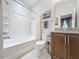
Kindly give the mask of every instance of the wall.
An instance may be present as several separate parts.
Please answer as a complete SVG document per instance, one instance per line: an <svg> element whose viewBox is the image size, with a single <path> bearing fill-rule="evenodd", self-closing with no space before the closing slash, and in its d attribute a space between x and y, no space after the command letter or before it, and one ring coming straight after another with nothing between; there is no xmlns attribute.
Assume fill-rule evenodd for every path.
<svg viewBox="0 0 79 59"><path fill-rule="evenodd" d="M77 23L79 29L79 0L76 0L77 8L77 18L78 22Z"/></svg>
<svg viewBox="0 0 79 59"><path fill-rule="evenodd" d="M36 39L38 40L42 39L41 38L40 34L41 35L40 22L41 19L39 14L37 14L33 13L33 17L34 23L33 21L32 29L35 30L31 32L35 34L32 35L35 35Z"/></svg>
<svg viewBox="0 0 79 59"><path fill-rule="evenodd" d="M36 20L37 21L37 24L36 27L37 27L37 31L36 31L38 36L37 37L39 37L41 39L41 38L47 39L46 37L47 37L47 35L49 35L49 34L51 31L54 31L54 24L53 24L53 21L54 19L53 16L54 16L53 14L54 14L54 9L53 8L51 8L51 0L40 0L33 6L33 10L35 10L37 12L37 15L40 15L38 18L40 17L40 20ZM44 21L42 21L43 20L41 15L45 12L49 10L51 10L52 11L52 15L50 19L47 19L49 24L49 26L48 27L50 27L48 29L44 29L43 26L44 25ZM40 35L39 35L40 32ZM40 24L39 23L40 22ZM42 25L40 26L40 25ZM53 1L54 2L54 1ZM41 30L41 31L40 31Z"/></svg>
<svg viewBox="0 0 79 59"><path fill-rule="evenodd" d="M42 40L46 40L47 42L48 36L51 34L49 33L54 31L54 8L52 8L51 11L51 17L47 19L43 19L41 14L41 26L42 36ZM44 21L48 21L48 28L44 28ZM47 11L48 11L48 10L47 9ZM42 14L43 14L43 13L42 12Z"/></svg>
<svg viewBox="0 0 79 59"><path fill-rule="evenodd" d="M74 0L66 0L68 1L65 0L63 1L62 1L56 4L55 7L55 16L60 16L70 14L72 13L72 18L73 16L72 21L72 28L75 28L75 20L73 19L75 19L74 15L75 17L76 5L76 1ZM60 28L60 24L59 22L58 28ZM59 21L60 23L60 20Z"/></svg>
<svg viewBox="0 0 79 59"><path fill-rule="evenodd" d="M3 30L2 27L3 29L2 24L2 2L4 1L0 0L0 59L3 59L3 43L2 34Z"/></svg>

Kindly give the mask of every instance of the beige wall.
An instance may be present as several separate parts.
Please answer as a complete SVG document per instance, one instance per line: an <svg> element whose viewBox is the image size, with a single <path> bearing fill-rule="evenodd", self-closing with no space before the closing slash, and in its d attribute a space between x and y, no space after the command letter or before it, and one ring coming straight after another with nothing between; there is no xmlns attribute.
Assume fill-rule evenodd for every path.
<svg viewBox="0 0 79 59"><path fill-rule="evenodd" d="M39 40L41 39L41 33L40 22L40 15L36 14L35 16L36 20L35 18L36 28L36 39Z"/></svg>
<svg viewBox="0 0 79 59"><path fill-rule="evenodd" d="M32 35L36 37L37 40L40 40L41 36L41 32L40 23L40 19L41 19L39 14L35 13L33 13L33 21L34 19L32 27L32 32L33 34ZM34 31L33 32L33 30L34 30Z"/></svg>

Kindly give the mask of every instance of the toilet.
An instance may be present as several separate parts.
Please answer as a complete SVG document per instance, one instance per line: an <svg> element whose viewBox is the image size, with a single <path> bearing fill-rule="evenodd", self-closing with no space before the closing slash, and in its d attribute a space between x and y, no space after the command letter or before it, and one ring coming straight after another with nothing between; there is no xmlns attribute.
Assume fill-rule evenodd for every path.
<svg viewBox="0 0 79 59"><path fill-rule="evenodd" d="M42 56L40 55L44 54L45 46L46 42L42 40L36 42L37 56Z"/></svg>
<svg viewBox="0 0 79 59"><path fill-rule="evenodd" d="M38 56L40 56L44 54L46 46L46 41L47 43L46 38L43 34L42 36L42 40L37 41L36 43L37 55Z"/></svg>

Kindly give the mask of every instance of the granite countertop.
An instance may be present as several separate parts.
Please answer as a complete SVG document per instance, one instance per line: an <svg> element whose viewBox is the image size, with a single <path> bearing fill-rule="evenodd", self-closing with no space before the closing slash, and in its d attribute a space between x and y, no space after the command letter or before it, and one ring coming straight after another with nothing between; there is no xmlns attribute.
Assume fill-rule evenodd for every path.
<svg viewBox="0 0 79 59"><path fill-rule="evenodd" d="M56 33L68 33L75 34L79 34L79 31L53 31Z"/></svg>
<svg viewBox="0 0 79 59"><path fill-rule="evenodd" d="M79 34L79 28L77 28L65 29L65 30L60 28L59 29L55 29L55 31L53 32L58 33L66 33L75 34Z"/></svg>

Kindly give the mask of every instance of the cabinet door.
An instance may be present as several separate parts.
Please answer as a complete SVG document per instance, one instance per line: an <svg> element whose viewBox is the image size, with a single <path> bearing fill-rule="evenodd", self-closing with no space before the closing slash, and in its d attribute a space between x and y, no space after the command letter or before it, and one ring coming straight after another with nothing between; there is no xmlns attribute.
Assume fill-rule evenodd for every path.
<svg viewBox="0 0 79 59"><path fill-rule="evenodd" d="M66 35L64 34L54 34L53 39L53 59L66 59Z"/></svg>
<svg viewBox="0 0 79 59"><path fill-rule="evenodd" d="M79 59L79 35L69 35L69 39L70 51L70 59Z"/></svg>

